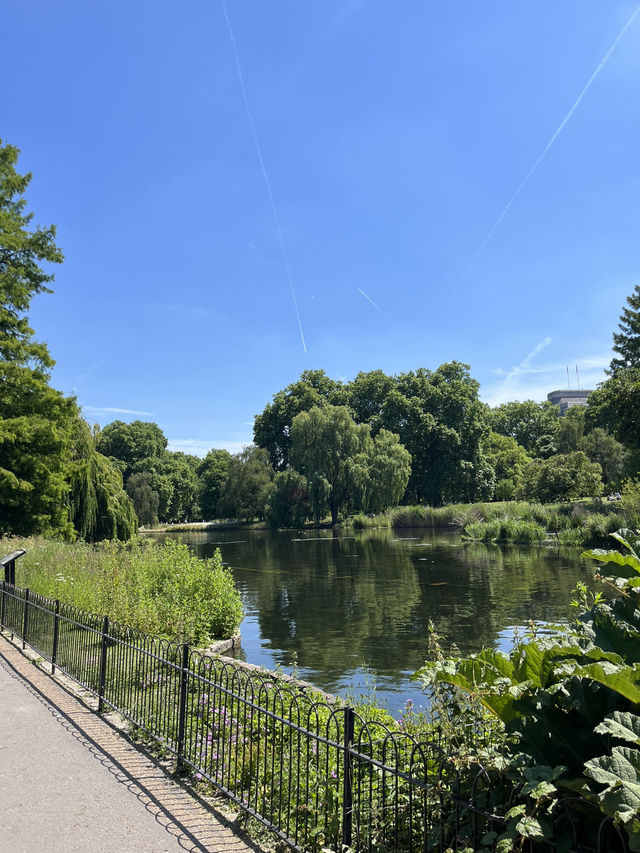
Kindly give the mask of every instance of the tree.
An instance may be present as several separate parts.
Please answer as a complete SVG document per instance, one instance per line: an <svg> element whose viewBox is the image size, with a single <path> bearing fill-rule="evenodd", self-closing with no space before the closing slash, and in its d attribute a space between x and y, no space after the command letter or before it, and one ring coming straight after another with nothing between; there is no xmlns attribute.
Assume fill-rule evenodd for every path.
<svg viewBox="0 0 640 853"><path fill-rule="evenodd" d="M33 213L25 213L26 201L23 197L32 174L21 175L16 171L19 149L0 141L0 504L3 510L0 522L0 532L21 534L40 533L71 536L73 532L66 501L74 424L78 414L75 400L65 397L49 386L49 371L54 363L45 344L34 341L27 315L33 296L50 291L47 286L53 279L53 274L44 271L41 264L61 263L64 257L55 242L55 227L31 229Z"/></svg>
<svg viewBox="0 0 640 853"><path fill-rule="evenodd" d="M404 446L400 443L399 436L384 429L379 432L374 438L368 459L365 460L367 468L365 480L366 484L366 497L363 508L369 511L378 512L398 504L404 494L411 472L411 456Z"/></svg>
<svg viewBox="0 0 640 853"><path fill-rule="evenodd" d="M502 404L493 409L489 410L489 420L492 430L502 435L511 437L531 455L536 455L537 443L543 440L549 441L548 436L555 437L559 416L559 409L548 401L537 403L531 400L521 402L515 401Z"/></svg>
<svg viewBox="0 0 640 853"><path fill-rule="evenodd" d="M355 494L364 492L366 488L364 481L366 469L357 458L360 454L366 454L371 440L369 427L363 424L358 426L353 420L347 407L327 405L321 408L315 407L294 417L291 429L291 443L290 460L295 469L306 476L312 485L311 500L315 519L319 520L320 496L326 497L333 525L337 523L339 511L349 508Z"/></svg>
<svg viewBox="0 0 640 853"><path fill-rule="evenodd" d="M392 377L388 376L381 370L376 370L365 373L361 371L353 381L346 386L346 402L352 411L354 420L359 423L368 423L373 426L374 419L380 416L384 403L390 393L396 386L396 380Z"/></svg>
<svg viewBox="0 0 640 853"><path fill-rule="evenodd" d="M218 505L223 488L228 475L229 464L231 459L231 454L223 449L212 449L200 463L197 470L199 486L199 503L202 514L205 519L210 520L218 517Z"/></svg>
<svg viewBox="0 0 640 853"><path fill-rule="evenodd" d="M251 521L255 519L263 519L274 476L267 451L252 444L230 459L228 470L228 475L222 490L219 502L220 515L236 518L242 521Z"/></svg>
<svg viewBox="0 0 640 853"><path fill-rule="evenodd" d="M585 407L581 406L573 406L562 416L558 418L554 442L557 453L565 454L577 451L582 449L585 427Z"/></svg>
<svg viewBox="0 0 640 853"><path fill-rule="evenodd" d="M275 395L272 403L267 405L262 413L256 416L254 426L254 440L256 445L267 450L273 467L277 470L285 470L289 462L289 453L291 445L290 429L295 416L316 406L322 406L335 401L342 391L342 385L326 376L324 370L309 370L302 373L299 381L290 385Z"/></svg>
<svg viewBox="0 0 640 853"><path fill-rule="evenodd" d="M633 292L627 299L628 307L623 308L618 328L619 332L614 333L613 338L614 342L613 349L617 356L612 359L609 372L613 377L630 368L640 368L640 285L636 285Z"/></svg>
<svg viewBox="0 0 640 853"><path fill-rule="evenodd" d="M602 470L599 464L591 462L583 452L579 451L570 454L553 456L546 460L536 459L526 469L518 494L519 499L538 501L542 503L575 499L587 496L599 496L602 492Z"/></svg>
<svg viewBox="0 0 640 853"><path fill-rule="evenodd" d="M130 476L127 482L126 491L133 504L139 523L144 526L149 527L155 527L158 522L159 494L153 490L152 481L152 476L148 473L135 473Z"/></svg>
<svg viewBox="0 0 640 853"><path fill-rule="evenodd" d="M305 477L291 468L276 474L266 508L265 515L268 522L272 527L285 528L301 528L311 516L307 481Z"/></svg>
<svg viewBox="0 0 640 853"><path fill-rule="evenodd" d="M99 541L107 539L129 540L137 532L138 520L132 503L124 491L120 472L108 459L96 451L89 426L84 420L78 418L75 423L70 480L69 506L71 519L78 535L86 541Z"/></svg>
<svg viewBox="0 0 640 853"><path fill-rule="evenodd" d="M494 496L498 501L513 500L518 489L521 484L525 471L532 460L523 447L518 444L514 438L496 433L492 431L484 442L484 449L488 460L494 470L495 478L495 485Z"/></svg>
<svg viewBox="0 0 640 853"><path fill-rule="evenodd" d="M434 372L422 368L398 376L396 386L387 396L378 415L372 422L373 431L383 427L398 435L412 459L412 469L404 500L428 502L433 505L439 505L446 501L469 499L492 488L492 472L488 469L481 450L481 442L487 431L486 408L478 398L479 384L470 376L468 366L457 362L442 364Z"/></svg>
<svg viewBox="0 0 640 853"><path fill-rule="evenodd" d="M103 428L97 435L96 446L99 452L108 457L113 457L124 462L126 466L124 474L125 482L133 471L138 462L150 458L161 457L166 449L168 442L163 432L157 424L138 420L128 423L116 420Z"/></svg>
<svg viewBox="0 0 640 853"><path fill-rule="evenodd" d="M582 449L591 462L596 462L601 466L604 485L608 489L619 489L627 472L629 457L629 453L625 450L624 446L602 428L596 428L582 439Z"/></svg>
<svg viewBox="0 0 640 853"><path fill-rule="evenodd" d="M45 372L13 362L0 361L0 504L2 511L0 518L0 534L30 535L35 534L73 536L73 527L69 519L67 500L74 424L77 417L77 407L73 399L67 398L49 386Z"/></svg>
<svg viewBox="0 0 640 853"><path fill-rule="evenodd" d="M64 256L55 243L56 227L29 229L34 213L24 213L26 202L23 196L32 178L31 173L19 175L15 168L19 153L18 149L0 141L0 357L3 361L33 366L43 370L53 367L53 362L45 344L35 342L27 317L32 298L39 293L52 293L46 285L54 280L54 275L43 270L40 263L61 263Z"/></svg>
<svg viewBox="0 0 640 853"><path fill-rule="evenodd" d="M184 453L164 450L161 454L142 458L133 464L132 472L126 482L127 487L130 477L136 474L149 474L149 486L158 496L158 516L160 521L173 523L193 520L198 514L197 498L199 486L194 466Z"/></svg>
<svg viewBox="0 0 640 853"><path fill-rule="evenodd" d="M592 427L602 427L635 454L637 463L640 452L640 420L637 414L640 410L640 367L632 367L618 371L603 383L589 396L586 417Z"/></svg>

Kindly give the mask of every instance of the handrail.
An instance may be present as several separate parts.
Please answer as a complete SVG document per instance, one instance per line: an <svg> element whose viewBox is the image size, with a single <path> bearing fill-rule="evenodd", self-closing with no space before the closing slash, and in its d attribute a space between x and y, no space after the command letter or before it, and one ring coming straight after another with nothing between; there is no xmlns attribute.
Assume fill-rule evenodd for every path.
<svg viewBox="0 0 640 853"><path fill-rule="evenodd" d="M5 582L15 587L15 561L27 552L23 549L19 549L11 552L0 560L0 567L4 567L5 574L4 578Z"/></svg>

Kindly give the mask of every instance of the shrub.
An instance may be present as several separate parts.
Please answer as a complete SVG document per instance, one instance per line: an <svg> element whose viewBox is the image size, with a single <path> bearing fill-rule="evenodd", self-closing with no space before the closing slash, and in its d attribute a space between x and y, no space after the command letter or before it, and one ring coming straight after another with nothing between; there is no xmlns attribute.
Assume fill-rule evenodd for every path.
<svg viewBox="0 0 640 853"><path fill-rule="evenodd" d="M48 540L31 539L27 540L4 540L3 547L7 553L19 546L28 551L18 564L17 579L20 586L27 586L39 593L95 613L107 615L111 619L149 633L196 645L206 643L209 639L230 637L236 631L242 618L242 603L229 570L223 566L219 550L207 561L196 557L186 544L174 541L160 543L140 539L127 543L105 542L93 546L82 543L69 544Z"/></svg>

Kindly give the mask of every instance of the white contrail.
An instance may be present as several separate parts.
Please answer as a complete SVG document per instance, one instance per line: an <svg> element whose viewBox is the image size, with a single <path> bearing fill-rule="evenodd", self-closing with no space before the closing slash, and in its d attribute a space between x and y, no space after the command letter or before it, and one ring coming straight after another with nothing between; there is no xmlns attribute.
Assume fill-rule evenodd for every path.
<svg viewBox="0 0 640 853"><path fill-rule="evenodd" d="M511 207L550 149L578 107L594 81L607 63L614 51L626 32L640 12L640 5L638 5L592 74L568 112L546 145L542 152L533 164L515 191L474 256L462 274L452 292L456 290L474 266L509 211Z"/></svg>
<svg viewBox="0 0 640 853"><path fill-rule="evenodd" d="M360 288L357 288L358 292L370 302L376 310L380 312L385 318L391 322L393 322L389 316Z"/></svg>
<svg viewBox="0 0 640 853"><path fill-rule="evenodd" d="M223 10L231 43L245 109L250 127L257 155L274 217L284 264L288 279L303 349L306 355L307 350L298 307L293 280L279 217L271 185L265 165L258 137L249 102L240 60L238 49L225 0L220 0Z"/></svg>

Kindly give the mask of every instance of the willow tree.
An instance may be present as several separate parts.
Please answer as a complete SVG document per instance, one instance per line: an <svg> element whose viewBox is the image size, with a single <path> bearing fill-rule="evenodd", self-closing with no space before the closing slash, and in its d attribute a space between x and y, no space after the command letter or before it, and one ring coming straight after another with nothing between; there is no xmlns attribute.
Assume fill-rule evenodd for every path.
<svg viewBox="0 0 640 853"><path fill-rule="evenodd" d="M398 502L405 490L411 470L411 457L399 441L398 436L386 430L381 430L374 440L369 425L355 423L347 407L328 405L297 414L292 423L290 460L295 469L306 476L308 483L308 495L315 521L319 522L326 508L330 511L332 524L336 524L339 513L352 510L380 510Z"/></svg>
<svg viewBox="0 0 640 853"><path fill-rule="evenodd" d="M107 539L129 540L137 531L138 520L133 504L123 489L122 475L110 460L95 450L93 438L86 422L78 418L74 425L74 434L71 469L69 502L71 519L79 536L86 541L97 541Z"/></svg>

